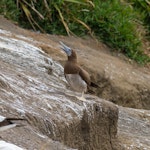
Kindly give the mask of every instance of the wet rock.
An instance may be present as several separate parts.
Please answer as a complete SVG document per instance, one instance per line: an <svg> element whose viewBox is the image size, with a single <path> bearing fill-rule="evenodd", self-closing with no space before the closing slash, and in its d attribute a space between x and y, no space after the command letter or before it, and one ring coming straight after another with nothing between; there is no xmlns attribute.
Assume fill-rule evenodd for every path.
<svg viewBox="0 0 150 150"><path fill-rule="evenodd" d="M58 62L54 61L40 49L32 44L32 40L28 42L12 37L11 31L0 30L0 107L0 114L7 117L22 117L28 121L24 123L24 127L17 128L1 133L1 138L12 143L30 150L37 149L70 149L63 145L67 145L71 149L88 150L94 149L95 150L104 149L110 150L119 149L119 145L117 139L117 131L118 107L111 103L90 95L86 95L87 102L80 101L73 95L77 95L81 93L76 93L66 88L66 81L63 74L63 68ZM53 142L58 141L60 142Z"/></svg>

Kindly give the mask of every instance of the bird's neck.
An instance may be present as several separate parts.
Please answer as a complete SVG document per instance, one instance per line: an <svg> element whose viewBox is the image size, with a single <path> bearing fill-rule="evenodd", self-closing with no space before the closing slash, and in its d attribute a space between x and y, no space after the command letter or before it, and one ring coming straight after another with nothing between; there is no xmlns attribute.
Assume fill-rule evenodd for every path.
<svg viewBox="0 0 150 150"><path fill-rule="evenodd" d="M77 56L75 51L73 49L72 52L70 56L68 56L68 61L70 62L77 63Z"/></svg>
<svg viewBox="0 0 150 150"><path fill-rule="evenodd" d="M77 58L68 57L68 61L70 62L77 63Z"/></svg>

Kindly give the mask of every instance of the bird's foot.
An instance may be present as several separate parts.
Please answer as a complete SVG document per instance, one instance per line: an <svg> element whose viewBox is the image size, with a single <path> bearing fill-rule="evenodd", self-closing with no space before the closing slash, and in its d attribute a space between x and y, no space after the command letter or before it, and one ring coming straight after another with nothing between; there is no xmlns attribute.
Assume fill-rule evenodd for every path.
<svg viewBox="0 0 150 150"><path fill-rule="evenodd" d="M77 99L82 101L86 101L87 100L83 97L80 97L76 96Z"/></svg>

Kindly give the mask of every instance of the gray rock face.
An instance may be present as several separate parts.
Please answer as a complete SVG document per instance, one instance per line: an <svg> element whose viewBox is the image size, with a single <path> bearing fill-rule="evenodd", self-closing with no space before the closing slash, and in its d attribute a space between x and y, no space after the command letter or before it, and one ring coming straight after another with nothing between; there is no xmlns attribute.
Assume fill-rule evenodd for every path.
<svg viewBox="0 0 150 150"><path fill-rule="evenodd" d="M150 148L150 111L148 110L140 110L136 109L119 107L119 114L118 127L118 131L119 139L121 142L124 148L124 149L131 150L149 150Z"/></svg>
<svg viewBox="0 0 150 150"><path fill-rule="evenodd" d="M20 28L0 16L0 115L7 117L23 118L27 120L16 122L24 126L20 127L16 127L0 133L0 139L28 150L72 150L76 149L87 150L150 150L150 110L142 110L145 109L150 109L150 73L148 69L144 68L136 67L123 61L103 50L102 44L98 47L89 40L83 40L72 37L68 37L41 34L37 34ZM134 109L117 106L106 101L90 95L86 95L87 102L83 102L76 99L75 95L79 96L79 94L69 90L68 85L64 78L62 66L58 62L66 59L57 44L59 40L64 41L77 50L80 63L87 69L95 75L100 87L97 92L99 96L123 106L138 108L144 109ZM86 68L83 62L89 66ZM75 43L78 43L77 48ZM58 61L50 59L53 58ZM42 50L46 52L45 54Z"/></svg>
<svg viewBox="0 0 150 150"><path fill-rule="evenodd" d="M11 142L30 150L37 149L61 149L98 150L109 150L120 149L117 139L118 107L110 102L105 101L93 96L86 95L87 102L79 101L74 95L80 94L71 91L66 88L66 82L64 78L62 66L50 58L42 51L37 47L34 46L30 43L37 42L18 35L13 36L12 33L4 30L0 30L0 114L7 117L21 117L27 119L22 124L26 125L23 127L12 129L1 133L0 135L3 140ZM18 39L18 37L23 39L24 40Z"/></svg>

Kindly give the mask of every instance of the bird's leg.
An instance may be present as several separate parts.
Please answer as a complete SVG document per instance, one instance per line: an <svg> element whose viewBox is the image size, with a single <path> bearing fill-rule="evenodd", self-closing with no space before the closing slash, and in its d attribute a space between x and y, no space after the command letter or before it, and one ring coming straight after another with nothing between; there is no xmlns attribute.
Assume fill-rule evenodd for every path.
<svg viewBox="0 0 150 150"><path fill-rule="evenodd" d="M84 98L84 92L83 90L81 97L82 98Z"/></svg>
<svg viewBox="0 0 150 150"><path fill-rule="evenodd" d="M85 97L84 96L84 92L83 90L82 95L81 97L78 97L76 98L82 101L86 101Z"/></svg>

